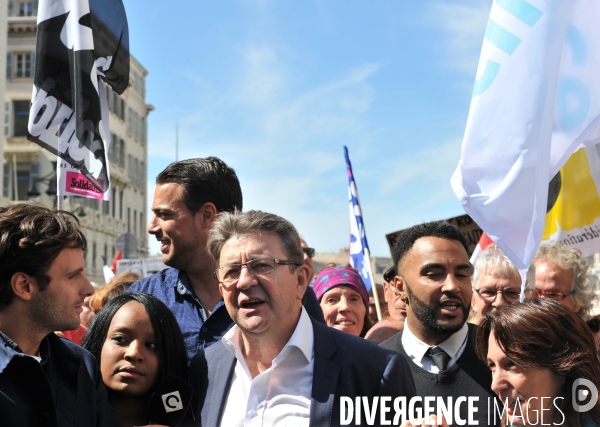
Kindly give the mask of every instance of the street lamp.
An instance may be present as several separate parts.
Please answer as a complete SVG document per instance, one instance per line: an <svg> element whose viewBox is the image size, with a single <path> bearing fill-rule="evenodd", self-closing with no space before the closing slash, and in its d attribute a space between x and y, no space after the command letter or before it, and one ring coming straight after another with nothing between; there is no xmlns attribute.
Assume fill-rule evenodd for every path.
<svg viewBox="0 0 600 427"><path fill-rule="evenodd" d="M46 176L39 178L34 178L31 186L27 194L28 197L39 197L41 194L37 186L39 182L45 183L48 185L47 189L45 193L49 196L57 196L57 183L56 166L56 162L53 162L53 166L54 170Z"/></svg>
<svg viewBox="0 0 600 427"><path fill-rule="evenodd" d="M87 215L83 206L79 206L79 207L74 213L79 217L85 217Z"/></svg>

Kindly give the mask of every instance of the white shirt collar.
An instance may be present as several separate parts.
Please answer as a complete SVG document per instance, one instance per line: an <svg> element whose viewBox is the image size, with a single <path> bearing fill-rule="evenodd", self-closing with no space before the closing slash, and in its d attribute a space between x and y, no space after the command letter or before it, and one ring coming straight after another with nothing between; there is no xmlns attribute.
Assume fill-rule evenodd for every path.
<svg viewBox="0 0 600 427"><path fill-rule="evenodd" d="M421 366L423 365L422 360L428 350L431 346L425 343L418 338L411 332L406 320L404 324L404 329L402 333L402 344L406 352L417 364ZM451 360L448 366L451 366L462 353L460 350L463 349L468 335L468 325L465 323L460 330L456 332L442 342L436 345L442 349L450 356Z"/></svg>
<svg viewBox="0 0 600 427"><path fill-rule="evenodd" d="M273 361L275 366L281 362L289 353L288 348L296 348L300 350L306 359L310 363L313 357L314 339L314 334L311 319L302 305L301 313L297 324L293 334L277 356ZM238 326L234 325L222 338L223 345L235 356L238 361L243 360L242 351L243 343L242 336L242 332Z"/></svg>

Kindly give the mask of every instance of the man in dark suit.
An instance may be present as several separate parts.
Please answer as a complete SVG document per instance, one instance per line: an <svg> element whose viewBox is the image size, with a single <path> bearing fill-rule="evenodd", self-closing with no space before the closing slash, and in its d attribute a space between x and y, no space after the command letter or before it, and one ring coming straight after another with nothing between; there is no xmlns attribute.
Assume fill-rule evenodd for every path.
<svg viewBox="0 0 600 427"><path fill-rule="evenodd" d="M278 216L258 211L243 213L222 213L209 232L208 247L218 264L216 275L226 308L235 324L222 340L197 354L190 365L190 376L194 390L192 406L197 424L203 426L239 426L244 424L306 426L337 426L350 415L340 404L340 397L365 397L371 405L375 396L388 397L392 403L396 397L404 396L409 399L415 394L414 386L406 360L402 356L382 349L362 339L327 327L311 319L302 306L301 300L308 285L309 268L304 264L299 235L291 223ZM380 423L378 406L375 426ZM353 424L362 422L354 417Z"/></svg>
<svg viewBox="0 0 600 427"><path fill-rule="evenodd" d="M494 408L494 395L491 389L491 374L489 368L477 358L474 349L475 326L466 324L472 296L471 276L472 268L469 259L466 240L461 231L450 223L441 221L421 224L407 230L400 235L392 254L398 270L392 285L406 303L407 315L403 330L380 344L384 348L396 351L406 356L414 379L418 396L439 396L456 402L459 397L478 398L476 405L477 411L470 414L466 404L460 406L458 416L463 420L467 420L472 416L479 425L493 425L487 413Z"/></svg>

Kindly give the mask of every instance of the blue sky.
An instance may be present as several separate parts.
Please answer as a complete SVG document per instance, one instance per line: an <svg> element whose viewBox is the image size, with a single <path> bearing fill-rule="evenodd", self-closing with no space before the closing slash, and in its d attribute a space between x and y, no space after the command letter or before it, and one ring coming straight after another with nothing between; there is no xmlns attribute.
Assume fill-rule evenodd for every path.
<svg viewBox="0 0 600 427"><path fill-rule="evenodd" d="M373 256L390 256L384 234L425 221L451 217L464 213L448 182L458 162L481 45L492 0L403 1L365 0L303 0L193 1L123 0L128 14L131 52L148 71L146 101L156 107L149 117L148 187L150 205L156 175L175 159L175 127L179 123L179 159L215 155L237 170L244 196L244 210L258 209L278 214L292 221L311 246L323 252L335 252L349 244L348 195L343 146L348 146L361 202L368 240ZM151 254L159 248L151 238Z"/></svg>

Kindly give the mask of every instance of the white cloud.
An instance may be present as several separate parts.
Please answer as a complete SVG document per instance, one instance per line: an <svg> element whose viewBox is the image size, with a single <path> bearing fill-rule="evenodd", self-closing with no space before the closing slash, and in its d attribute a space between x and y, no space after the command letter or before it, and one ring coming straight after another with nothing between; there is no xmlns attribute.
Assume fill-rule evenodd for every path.
<svg viewBox="0 0 600 427"><path fill-rule="evenodd" d="M345 236L347 232L347 186L342 144L354 140L367 141L372 138L368 115L374 100L374 92L369 80L382 67L378 64L368 63L338 72L338 76L326 81L318 81L307 89L295 88L291 82L300 80L284 64L277 47L268 45L248 46L238 52L241 73L232 73L233 82L225 82L223 86L236 88L214 96L218 91L204 79L191 79L194 89L204 101L198 108L187 112L183 107L177 120L179 125L179 159L212 155L220 157L236 169L242 185L246 209L260 209L277 213L293 221L306 237L322 248L331 248L333 236ZM149 171L149 205L154 189L153 181L158 172L174 159L175 121L159 123L152 122L149 152L156 169ZM231 113L241 109L242 121L232 120ZM335 251L346 244L344 238L341 243L334 243ZM159 247L150 239L151 252L155 252ZM223 122L230 120L232 125L223 128ZM210 93L208 99L201 96L205 92ZM236 92L239 96L231 97L232 92Z"/></svg>
<svg viewBox="0 0 600 427"><path fill-rule="evenodd" d="M417 151L404 150L384 162L385 174L379 177L381 184L379 194L386 196L392 193L397 193L416 182L438 184L442 182L449 183L450 178L456 167L460 158L461 139L452 139Z"/></svg>
<svg viewBox="0 0 600 427"><path fill-rule="evenodd" d="M284 78L285 70L282 62L275 47L266 45L256 46L250 45L239 51L242 59L239 65L242 75L238 84L234 85L234 89L233 98L239 102L253 106L258 106L267 104L276 100L280 97L285 84Z"/></svg>
<svg viewBox="0 0 600 427"><path fill-rule="evenodd" d="M468 0L460 2L454 1L439 1L431 2L426 12L425 24L440 29L446 33L446 37L442 38L443 52L445 52L442 62L474 79L492 2L488 0Z"/></svg>

